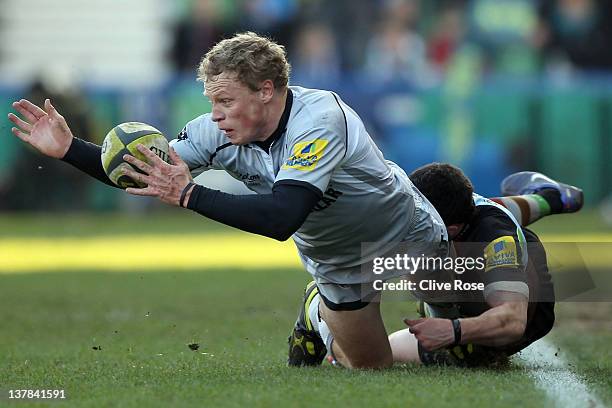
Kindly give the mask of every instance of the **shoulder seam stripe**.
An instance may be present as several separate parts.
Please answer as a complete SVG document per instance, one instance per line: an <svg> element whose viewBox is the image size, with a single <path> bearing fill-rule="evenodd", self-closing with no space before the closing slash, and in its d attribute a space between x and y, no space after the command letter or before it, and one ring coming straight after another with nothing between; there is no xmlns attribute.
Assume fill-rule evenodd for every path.
<svg viewBox="0 0 612 408"><path fill-rule="evenodd" d="M335 93L331 92L330 92L334 98L343 115L344 119L345 129L345 152L343 156L343 158L346 156L348 148L348 128L346 116L344 111L341 106Z"/></svg>
<svg viewBox="0 0 612 408"><path fill-rule="evenodd" d="M215 150L215 151L211 156L209 160L209 164L207 165L211 166L214 158L220 150L222 150L232 145L232 143L230 142L228 142L220 146L218 146Z"/></svg>

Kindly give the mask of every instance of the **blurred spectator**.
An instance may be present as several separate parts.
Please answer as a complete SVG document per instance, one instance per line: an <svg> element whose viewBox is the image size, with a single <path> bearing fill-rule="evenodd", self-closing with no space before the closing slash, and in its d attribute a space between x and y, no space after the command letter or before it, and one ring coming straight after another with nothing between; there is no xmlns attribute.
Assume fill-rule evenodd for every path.
<svg viewBox="0 0 612 408"><path fill-rule="evenodd" d="M0 209L7 210L67 211L87 208L87 188L91 183L87 176L80 172L76 172L68 165L57 160L42 156L37 152L24 145L18 155L8 180L0 194ZM71 130L75 136L87 140L92 137L93 129L89 116L89 106L85 99L78 93L49 88L43 81L37 80L31 87L25 98L42 107L45 98L50 98L71 125ZM32 182L37 179L45 182Z"/></svg>
<svg viewBox="0 0 612 408"><path fill-rule="evenodd" d="M340 77L340 58L335 39L332 31L326 24L320 23L312 23L300 28L297 34L293 47L294 52L291 57L292 65L292 77L298 85L324 88L337 83Z"/></svg>
<svg viewBox="0 0 612 408"><path fill-rule="evenodd" d="M428 53L431 64L440 72L445 71L454 52L463 39L465 29L464 24L464 10L454 5L442 9L434 22L434 27L428 39Z"/></svg>
<svg viewBox="0 0 612 408"><path fill-rule="evenodd" d="M178 71L183 72L193 73L203 56L208 50L213 45L223 37L224 31L230 29L232 22L231 15L223 6L223 0L197 0L192 3L190 12L186 17L180 20L174 29L174 42L172 50L172 59L175 67Z"/></svg>
<svg viewBox="0 0 612 408"><path fill-rule="evenodd" d="M388 0L386 4L382 17L375 32L367 45L365 69L366 73L376 80L384 82L396 80L407 80L418 83L427 78L428 74L428 66L426 58L426 48L424 40L416 30L416 23L419 17L419 3L415 0Z"/></svg>
<svg viewBox="0 0 612 408"><path fill-rule="evenodd" d="M321 0L303 0L300 2L299 19L307 24L314 21L322 24L326 24L332 31L338 45L338 56L341 68L345 72L354 70L363 66L365 57L365 45L370 39L373 26L380 8L380 0L365 1L345 0L335 0L331 1Z"/></svg>
<svg viewBox="0 0 612 408"><path fill-rule="evenodd" d="M532 75L536 69L536 53L530 42L537 25L537 15L536 4L531 0L472 0L468 5L469 31L468 40L480 47L484 57L484 63L491 72L514 75Z"/></svg>
<svg viewBox="0 0 612 408"><path fill-rule="evenodd" d="M612 3L608 1L582 0L542 0L540 6L540 23L535 38L535 45L543 49L546 56L553 59L563 58L568 59L576 68L590 70L605 70L612 69L612 53L609 46L612 42Z"/></svg>
<svg viewBox="0 0 612 408"><path fill-rule="evenodd" d="M298 8L298 0L246 0L242 2L240 15L241 15L238 31L254 31L260 34L269 36L280 44L285 46L291 42L291 34L295 28L294 23L297 16Z"/></svg>

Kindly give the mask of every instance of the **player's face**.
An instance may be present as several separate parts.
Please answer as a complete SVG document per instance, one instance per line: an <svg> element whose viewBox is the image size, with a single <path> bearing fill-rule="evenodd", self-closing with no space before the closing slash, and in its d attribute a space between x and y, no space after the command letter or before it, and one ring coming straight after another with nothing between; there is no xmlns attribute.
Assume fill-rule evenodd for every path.
<svg viewBox="0 0 612 408"><path fill-rule="evenodd" d="M259 91L253 91L237 79L233 73L224 72L219 75L208 80L205 87L205 95L209 97L212 104L212 119L225 134L233 145L242 145L265 139L268 135L262 134L265 127L265 105Z"/></svg>
<svg viewBox="0 0 612 408"><path fill-rule="evenodd" d="M449 239L452 240L456 238L462 231L466 224L464 223L460 223L462 224L454 224L448 225L446 226Z"/></svg>

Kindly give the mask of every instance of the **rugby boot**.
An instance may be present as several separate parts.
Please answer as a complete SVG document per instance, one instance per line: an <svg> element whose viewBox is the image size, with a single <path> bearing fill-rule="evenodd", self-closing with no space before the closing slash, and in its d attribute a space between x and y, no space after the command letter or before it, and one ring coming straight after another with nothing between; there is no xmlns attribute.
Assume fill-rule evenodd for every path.
<svg viewBox="0 0 612 408"><path fill-rule="evenodd" d="M531 194L535 194L545 189L553 189L559 192L560 198L562 205L561 213L571 213L576 212L582 208L584 199L582 189L566 184L558 182L538 172L525 171L512 174L505 178L501 184L501 192L503 196L514 196Z"/></svg>
<svg viewBox="0 0 612 408"><path fill-rule="evenodd" d="M319 334L314 330L308 314L310 304L318 293L318 289L315 282L311 281L306 287L303 298L298 317L292 332L288 339L289 348L288 353L288 366L316 366L321 364L327 353L326 347Z"/></svg>

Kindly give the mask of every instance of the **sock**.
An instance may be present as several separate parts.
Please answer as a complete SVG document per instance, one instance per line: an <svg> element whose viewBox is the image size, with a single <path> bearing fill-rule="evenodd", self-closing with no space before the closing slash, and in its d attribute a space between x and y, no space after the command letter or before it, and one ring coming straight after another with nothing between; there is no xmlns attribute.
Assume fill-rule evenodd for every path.
<svg viewBox="0 0 612 408"><path fill-rule="evenodd" d="M544 198L549 205L551 210L551 214L558 214L563 212L563 204L561 200L561 196L560 192L556 189L552 188L546 188L539 191L535 194Z"/></svg>
<svg viewBox="0 0 612 408"><path fill-rule="evenodd" d="M308 313L313 329L319 334L325 345L327 349L329 354L331 349L331 345L333 341L333 336L327 325L324 320L320 318L319 311L319 305L321 297L318 293L312 300L309 307Z"/></svg>
<svg viewBox="0 0 612 408"><path fill-rule="evenodd" d="M538 194L523 195L519 196L499 197L491 198L491 200L503 206L510 211L522 226L526 226L534 222L547 215L554 213L551 208L551 205L544 195ZM552 194L547 192L546 194L552 197ZM556 191L552 189L541 190L543 191L550 190ZM555 209L557 209L554 201Z"/></svg>

